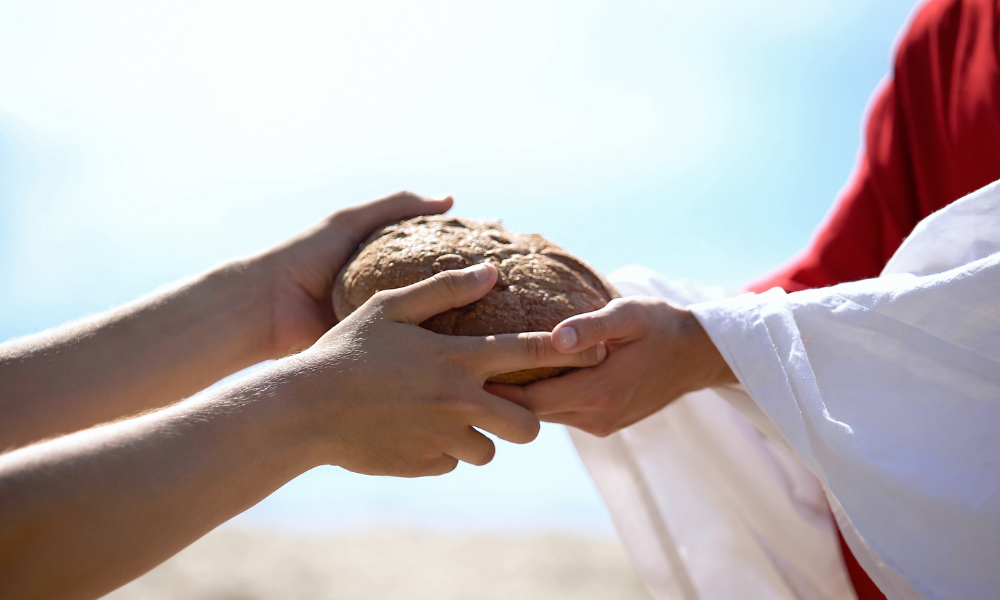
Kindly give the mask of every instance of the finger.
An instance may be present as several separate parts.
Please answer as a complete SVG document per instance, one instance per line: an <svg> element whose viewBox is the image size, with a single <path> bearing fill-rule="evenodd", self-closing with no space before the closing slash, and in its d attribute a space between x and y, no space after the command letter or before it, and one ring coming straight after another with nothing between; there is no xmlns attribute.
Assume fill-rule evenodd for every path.
<svg viewBox="0 0 1000 600"><path fill-rule="evenodd" d="M645 327L642 319L641 306L628 300L616 299L604 307L596 311L575 316L565 320L556 326L552 333L557 351L565 353L577 352L603 341L623 338L642 333Z"/></svg>
<svg viewBox="0 0 1000 600"><path fill-rule="evenodd" d="M603 379L596 369L581 369L556 378L546 379L524 386L497 384L487 384L483 387L487 392L524 408L541 417L557 413L599 409L606 404Z"/></svg>
<svg viewBox="0 0 1000 600"><path fill-rule="evenodd" d="M418 324L435 315L453 308L465 305L479 299L492 288L498 276L496 268L492 263L483 263L463 269L444 271L430 278L409 286L383 292L380 295L387 309L387 317L397 321Z"/></svg>
<svg viewBox="0 0 1000 600"><path fill-rule="evenodd" d="M601 343L571 354L563 353L556 350L552 334L544 332L531 332L516 334L506 334L479 338L475 337L466 338L461 342L467 346L465 353L473 365L477 367L481 375L488 377L499 374L534 368L551 367L591 367L602 363L607 356L607 348Z"/></svg>
<svg viewBox="0 0 1000 600"><path fill-rule="evenodd" d="M473 465L480 466L487 464L492 460L495 454L495 445L491 440L471 427L465 427L454 444L446 453L459 460Z"/></svg>
<svg viewBox="0 0 1000 600"><path fill-rule="evenodd" d="M476 408L470 418L471 425L493 434L500 438L513 443L523 444L531 442L537 437L540 427L538 419L531 411L483 391L477 397Z"/></svg>
<svg viewBox="0 0 1000 600"><path fill-rule="evenodd" d="M609 424L604 423L603 415L593 413L577 412L559 412L538 417L540 421L550 423L564 425L568 427L573 427L580 430L600 437L604 437L619 429Z"/></svg>
<svg viewBox="0 0 1000 600"><path fill-rule="evenodd" d="M602 415L573 412L563 412L544 416L540 420L551 423L562 424L566 426L575 428L595 436L601 437L605 437L621 429L622 427L615 425L614 422L605 420Z"/></svg>
<svg viewBox="0 0 1000 600"><path fill-rule="evenodd" d="M442 455L426 463L418 476L433 476L442 475L451 472L457 467L458 461L456 458L449 455Z"/></svg>
<svg viewBox="0 0 1000 600"><path fill-rule="evenodd" d="M342 213L345 222L349 224L353 230L363 232L370 232L388 223L422 215L443 213L450 209L453 204L452 196L427 197L405 191L401 191L386 197L346 209Z"/></svg>
<svg viewBox="0 0 1000 600"><path fill-rule="evenodd" d="M557 424L561 424L570 427L574 427L578 429L584 429L580 426L583 424L585 417L583 414L575 412L561 412L547 415L540 417L540 421Z"/></svg>

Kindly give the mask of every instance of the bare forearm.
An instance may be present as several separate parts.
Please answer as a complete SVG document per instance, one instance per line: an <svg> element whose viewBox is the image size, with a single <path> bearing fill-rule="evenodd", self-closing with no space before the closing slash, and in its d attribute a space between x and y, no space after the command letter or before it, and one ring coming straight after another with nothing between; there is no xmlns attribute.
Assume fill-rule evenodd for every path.
<svg viewBox="0 0 1000 600"><path fill-rule="evenodd" d="M483 383L493 374L550 366L590 366L602 359L594 351L570 355L556 352L548 333L477 337L440 336L414 325L451 307L462 306L484 296L496 283L497 270L488 264L457 271L446 271L418 284L378 294L301 353L280 360L239 381L150 414L0 454L0 598L93 598L148 570L223 521L244 510L298 474L318 464L332 464L360 473L414 477L447 473L460 461L481 465L491 461L496 448L477 428L516 443L529 443L538 433L538 421L529 411L485 393Z"/></svg>
<svg viewBox="0 0 1000 600"><path fill-rule="evenodd" d="M0 345L0 452L165 406L188 396L223 377L262 360L282 356L308 348L336 323L330 299L333 278L359 242L377 227L399 219L448 210L452 199L431 200L405 191L367 204L343 209L293 238L246 261L235 262L115 310L41 334Z"/></svg>
<svg viewBox="0 0 1000 600"><path fill-rule="evenodd" d="M194 393L226 375L266 358L269 313L265 291L255 278L247 275L245 264L233 263L113 310L53 330L0 345L0 451L168 405Z"/></svg>
<svg viewBox="0 0 1000 600"><path fill-rule="evenodd" d="M0 596L23 598L95 598L143 573L226 520L248 508L297 475L317 464L318 453L285 386L280 369L270 369L237 386L197 397L152 414L38 444L0 456Z"/></svg>

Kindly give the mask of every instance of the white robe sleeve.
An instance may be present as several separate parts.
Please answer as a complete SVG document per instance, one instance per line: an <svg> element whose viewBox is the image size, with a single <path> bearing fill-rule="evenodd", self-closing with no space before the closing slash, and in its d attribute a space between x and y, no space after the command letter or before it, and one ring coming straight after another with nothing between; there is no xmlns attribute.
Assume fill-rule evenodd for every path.
<svg viewBox="0 0 1000 600"><path fill-rule="evenodd" d="M788 294L779 289L696 305L691 307L753 400L800 459L823 484L845 537L863 566L889 598L997 598L1000 588L1000 253L1000 189L995 183L925 220L896 255L881 278Z"/></svg>
<svg viewBox="0 0 1000 600"><path fill-rule="evenodd" d="M821 483L786 449L761 435L764 430L780 440L780 435L742 389L730 388L689 393L657 413L604 439L573 429L568 431L606 504L621 539L653 596L662 600L848 600L855 598L842 564L836 531ZM725 291L668 280L648 269L633 266L610 275L613 282L624 295L653 295L682 306L725 295Z"/></svg>

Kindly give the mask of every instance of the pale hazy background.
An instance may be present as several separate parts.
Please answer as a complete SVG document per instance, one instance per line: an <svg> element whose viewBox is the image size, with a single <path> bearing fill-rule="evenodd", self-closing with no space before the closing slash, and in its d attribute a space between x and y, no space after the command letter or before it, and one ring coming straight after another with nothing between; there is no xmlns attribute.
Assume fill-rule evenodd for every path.
<svg viewBox="0 0 1000 600"><path fill-rule="evenodd" d="M0 340L39 330L134 298L174 279L274 244L339 207L402 189L429 194L452 193L458 216L502 218L513 230L539 231L604 271L638 261L672 276L735 286L781 262L804 244L853 167L866 100L888 69L891 44L914 4L907 0L504 1L212 2L37 1L0 1ZM412 481L360 477L331 468L315 469L237 519L246 525L319 532L395 526L436 531L561 530L600 536L610 533L608 517L561 429L547 426L536 443L523 447L500 443L495 461L485 468L462 467L444 478Z"/></svg>

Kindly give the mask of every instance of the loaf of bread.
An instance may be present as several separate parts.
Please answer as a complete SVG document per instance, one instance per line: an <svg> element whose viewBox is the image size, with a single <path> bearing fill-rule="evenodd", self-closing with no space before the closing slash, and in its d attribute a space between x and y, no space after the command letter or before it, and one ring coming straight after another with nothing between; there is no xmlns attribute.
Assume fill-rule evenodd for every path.
<svg viewBox="0 0 1000 600"><path fill-rule="evenodd" d="M333 306L338 319L344 319L378 291L411 285L442 271L462 268L486 261L494 262L499 272L497 283L483 298L469 305L450 310L425 321L421 326L443 335L477 336L551 330L565 318L601 308L619 294L601 275L559 247L537 234L519 234L506 230L499 221L477 221L445 216L422 216L384 227L369 238L337 276L333 293ZM565 373L568 368L539 368L494 376L489 381L521 385Z"/></svg>

